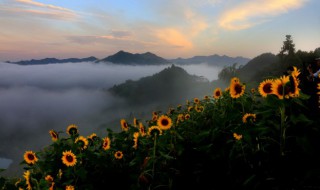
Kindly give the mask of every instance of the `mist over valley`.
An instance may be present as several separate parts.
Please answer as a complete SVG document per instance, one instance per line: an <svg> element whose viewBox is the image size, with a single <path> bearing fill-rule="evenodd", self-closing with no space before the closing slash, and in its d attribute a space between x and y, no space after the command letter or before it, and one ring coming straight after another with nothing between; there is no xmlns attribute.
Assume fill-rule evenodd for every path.
<svg viewBox="0 0 320 190"><path fill-rule="evenodd" d="M137 117L142 116L149 116L146 110L161 109L168 105L155 100L146 104L130 107L127 100L123 97L113 95L107 90L111 87L125 83L129 80L136 81L144 77L152 76L173 66L171 64L149 65L131 65L107 63L82 62L80 63L46 64L30 65L23 65L8 63L0 63L0 137L2 142L0 145L0 159L1 167L9 166L3 174L14 175L20 175L21 168L19 164L23 159L23 153L27 150L37 151L51 143L51 138L48 131L52 129L64 132L69 124L78 124L81 134L85 136L94 133L102 136L106 134L106 127L116 131L120 129L119 118L126 118L133 115ZM222 67L213 66L204 63L198 64L178 65L190 75L198 76L207 84L218 78L218 74ZM173 88L167 95L169 97L175 93ZM186 97L181 96L181 103L185 103ZM194 87L190 84L188 88L192 89Z"/></svg>

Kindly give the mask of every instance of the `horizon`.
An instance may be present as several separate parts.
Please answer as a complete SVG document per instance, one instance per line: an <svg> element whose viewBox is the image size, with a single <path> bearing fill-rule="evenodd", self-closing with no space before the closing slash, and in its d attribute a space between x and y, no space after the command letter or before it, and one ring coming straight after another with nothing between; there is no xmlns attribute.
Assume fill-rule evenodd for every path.
<svg viewBox="0 0 320 190"><path fill-rule="evenodd" d="M243 57L251 59L263 53L271 53L276 54L280 51L286 35L291 35L296 50L313 51L320 46L320 24L318 7L320 7L320 1L312 0L262 0L258 1L250 0L231 1L211 0L188 1L177 0L173 1L163 0L157 0L150 2L145 0L129 1L121 0L114 2L102 2L94 0L89 2L84 0L72 1L34 0L1 0L0 5L0 23L2 27L0 38L0 61L15 61L46 58L51 57L62 59L77 57L82 58L93 56L97 58L103 58L120 50L133 53L151 52L166 59L187 58L195 56L224 55L232 57Z"/></svg>

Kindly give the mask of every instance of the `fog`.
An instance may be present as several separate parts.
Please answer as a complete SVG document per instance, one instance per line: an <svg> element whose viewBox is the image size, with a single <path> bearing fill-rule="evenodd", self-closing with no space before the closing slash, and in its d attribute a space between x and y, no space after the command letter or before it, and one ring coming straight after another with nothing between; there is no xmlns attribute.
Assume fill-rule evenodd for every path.
<svg viewBox="0 0 320 190"><path fill-rule="evenodd" d="M23 160L23 155L26 150L38 151L42 148L51 144L51 138L48 132L52 129L65 132L68 125L75 124L79 127L80 134L86 136L94 132L100 135L105 135L106 131L101 130L102 127L116 118L125 117L131 110L125 106L125 102L121 99L111 95L105 90L116 84L120 84L129 79L133 80L137 80L142 77L149 76L159 72L171 65L149 66L132 66L109 64L84 62L86 63L72 63L24 66L0 62L0 167L4 168L8 167L6 171L0 175L14 175L21 176L22 166L18 164ZM211 81L217 79L218 73L222 68L202 64L200 65L191 65L179 66L186 70L189 74L202 76ZM112 126L120 128L120 122L118 126Z"/></svg>

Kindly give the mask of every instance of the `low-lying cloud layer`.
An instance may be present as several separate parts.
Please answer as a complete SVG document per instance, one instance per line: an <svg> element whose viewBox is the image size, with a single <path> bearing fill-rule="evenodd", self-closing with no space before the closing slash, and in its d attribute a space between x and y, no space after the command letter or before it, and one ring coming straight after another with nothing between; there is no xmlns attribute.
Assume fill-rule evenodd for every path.
<svg viewBox="0 0 320 190"><path fill-rule="evenodd" d="M21 167L19 164L23 158L23 153L27 150L37 151L46 146L51 144L51 138L48 131L52 129L65 132L68 125L73 124L78 125L81 135L89 135L94 132L100 135L105 135L107 131L101 131L101 127L119 117L126 117L132 110L126 106L122 100L109 94L106 90L116 84L122 83L129 79L133 80L137 80L142 77L152 75L159 72L171 65L151 66L131 66L107 64L83 63L50 64L46 65L23 66L5 63L0 63L0 137L1 141L0 148L0 158L5 158L14 160L6 172L11 175L14 174L20 175ZM221 68L211 67L204 65L193 65L183 66L184 69L191 74L202 76L211 80L217 79L217 75ZM117 131L119 126L111 126ZM1 166L4 165L4 159Z"/></svg>

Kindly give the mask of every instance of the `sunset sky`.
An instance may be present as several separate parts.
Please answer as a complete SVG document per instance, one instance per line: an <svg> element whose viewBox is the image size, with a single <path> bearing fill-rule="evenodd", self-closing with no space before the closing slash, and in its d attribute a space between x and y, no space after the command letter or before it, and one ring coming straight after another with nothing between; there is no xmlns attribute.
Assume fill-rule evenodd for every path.
<svg viewBox="0 0 320 190"><path fill-rule="evenodd" d="M0 61L16 61L30 59L40 59L48 57L63 58L75 57L80 58L91 56L102 58L115 53L120 50L137 53L151 52L168 59L181 57L188 58L197 55L211 55L215 54L233 56L241 56L253 58L265 52L278 53L287 34L292 35L296 50L311 51L320 46L320 0L315 0L0 0Z"/></svg>

